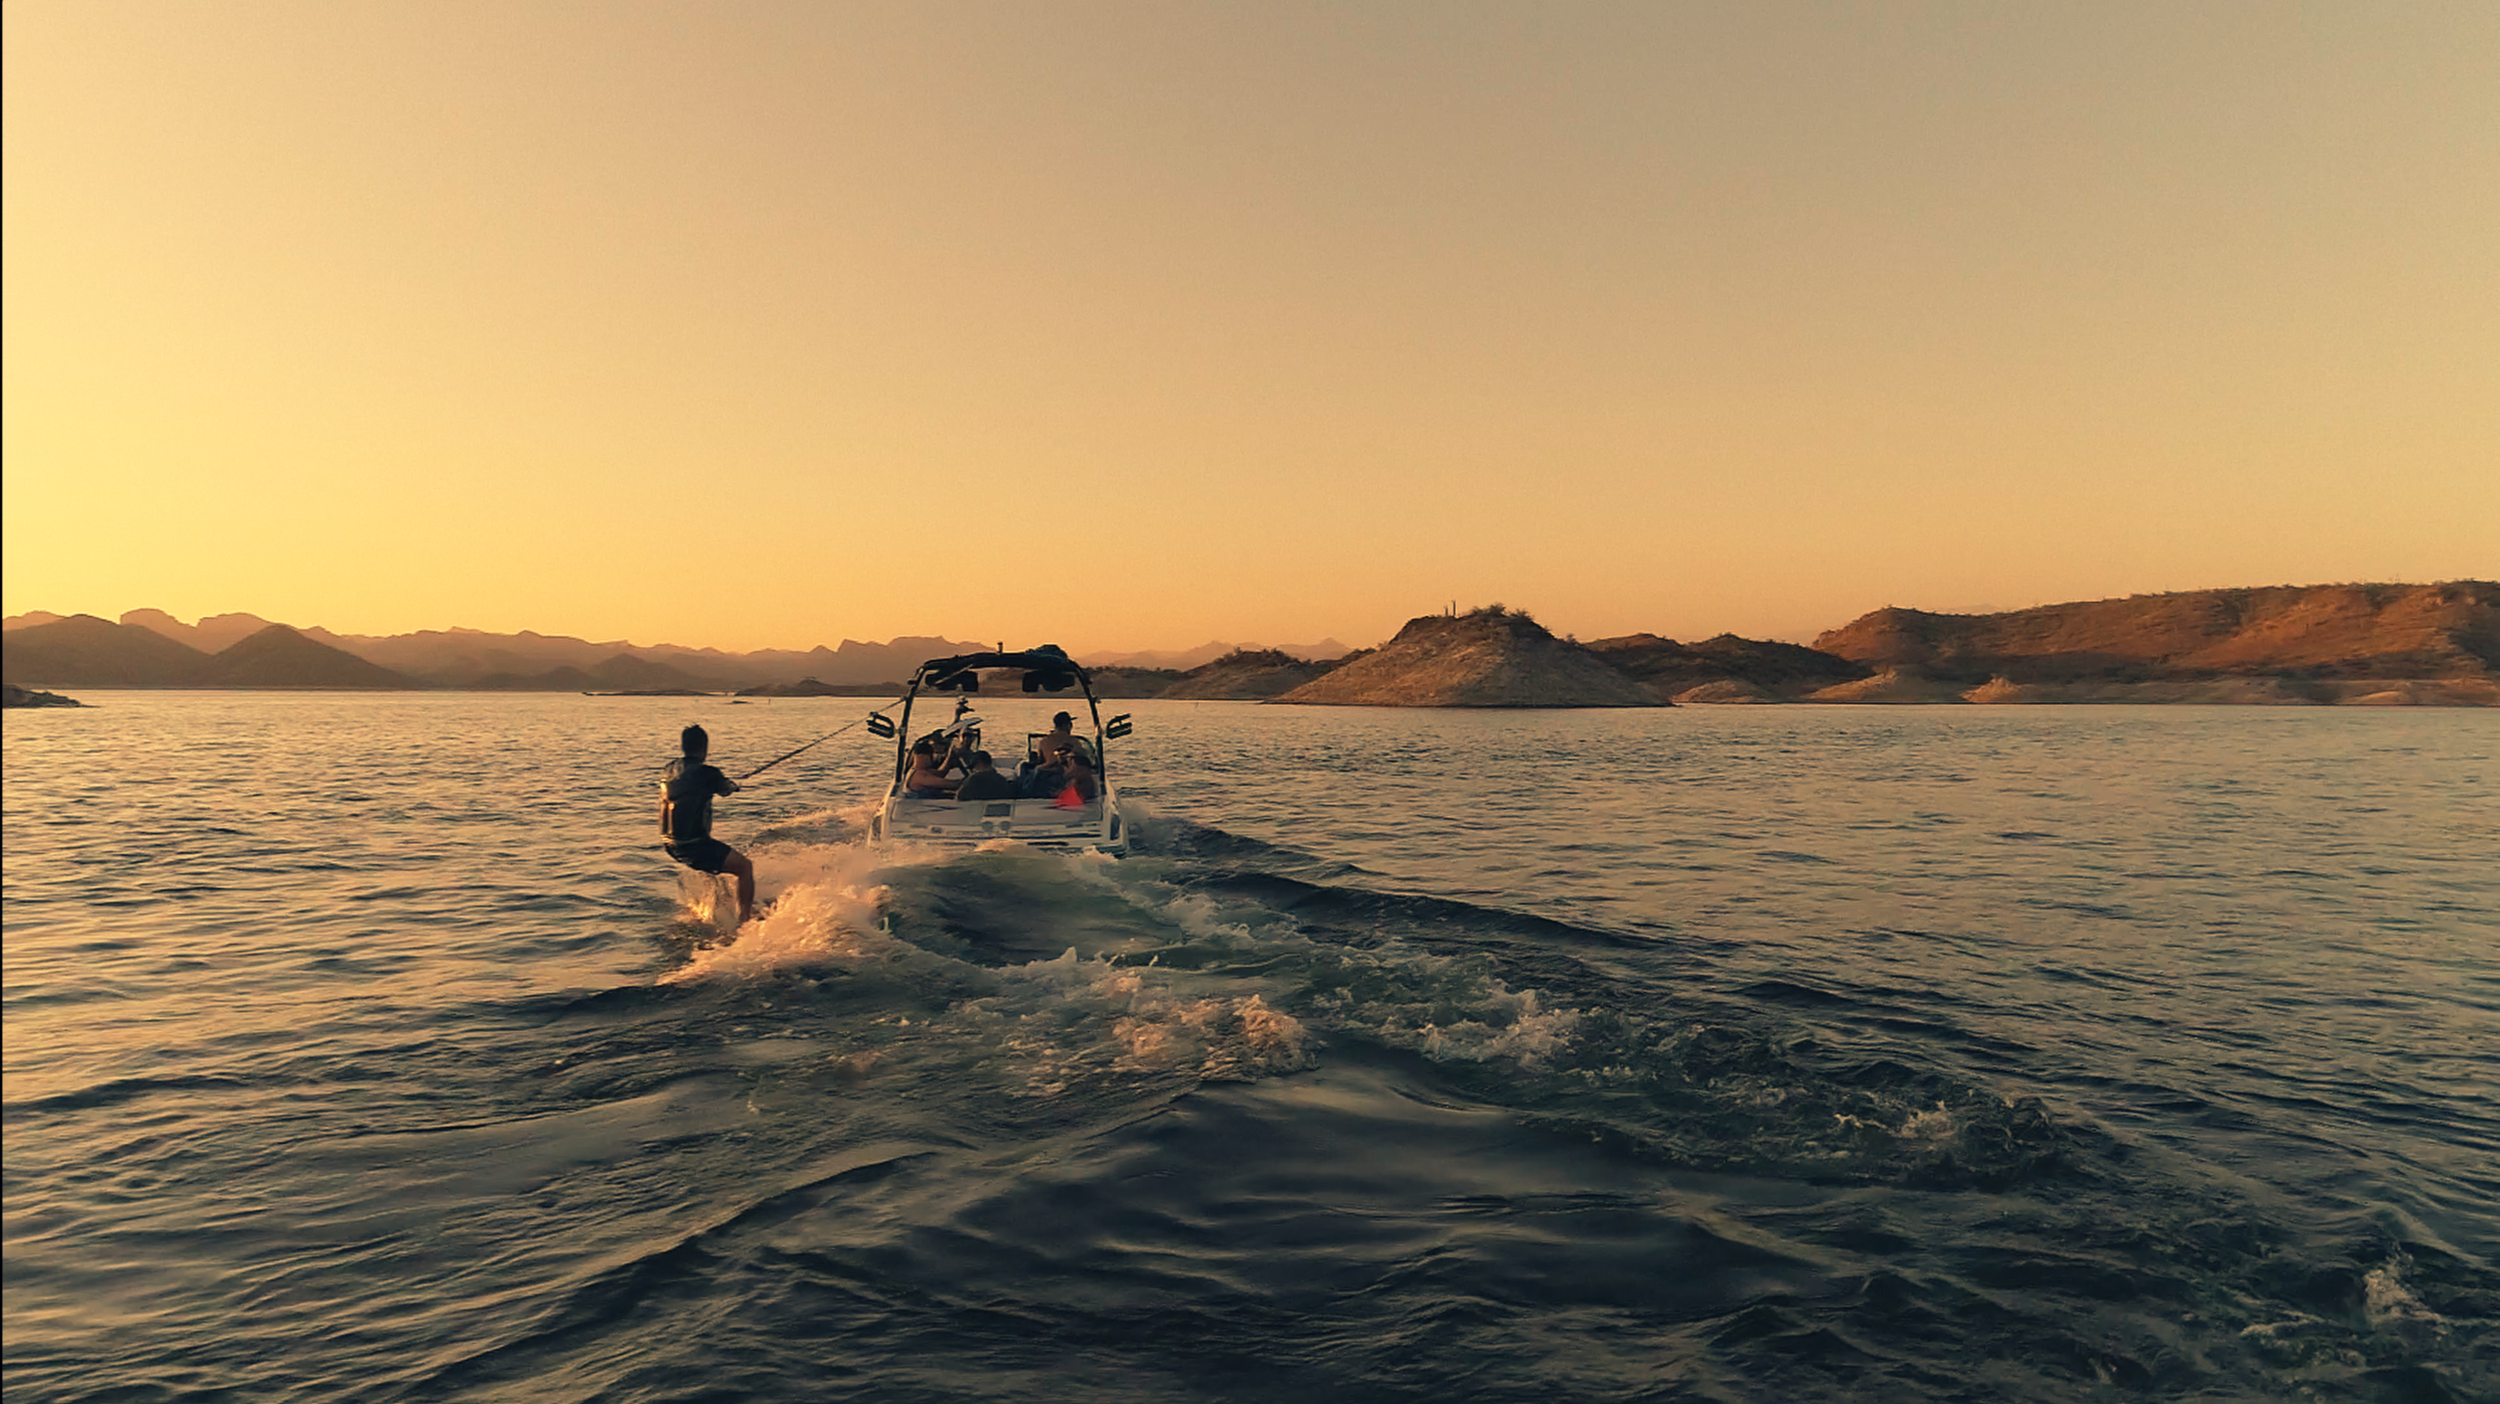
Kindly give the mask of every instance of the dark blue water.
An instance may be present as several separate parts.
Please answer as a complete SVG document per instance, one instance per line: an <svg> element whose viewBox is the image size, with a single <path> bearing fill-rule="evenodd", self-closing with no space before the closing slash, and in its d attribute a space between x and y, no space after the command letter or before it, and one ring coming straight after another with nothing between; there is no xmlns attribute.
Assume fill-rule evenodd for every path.
<svg viewBox="0 0 2500 1404"><path fill-rule="evenodd" d="M1147 703L1113 774L1147 816L1132 860L865 853L859 808L890 755L854 732L723 802L722 834L756 852L772 913L723 947L705 920L715 897L649 849L655 775L685 720L703 719L733 773L851 718L853 702L94 693L95 710L9 714L6 724L6 1398L152 1400L2492 1399L2500 1396L2500 721L2485 713L2246 709L1788 708L1486 715Z"/></svg>

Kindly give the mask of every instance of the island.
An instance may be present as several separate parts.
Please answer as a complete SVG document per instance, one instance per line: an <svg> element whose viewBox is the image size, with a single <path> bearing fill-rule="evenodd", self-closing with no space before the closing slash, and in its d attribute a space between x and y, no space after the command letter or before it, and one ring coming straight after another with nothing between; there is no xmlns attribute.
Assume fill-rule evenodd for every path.
<svg viewBox="0 0 2500 1404"><path fill-rule="evenodd" d="M1673 704L1623 674L1578 643L1558 638L1528 615L1497 603L1463 613L1424 616L1409 621L1388 643L1272 700L1279 704L1424 707L1523 708L1655 707Z"/></svg>
<svg viewBox="0 0 2500 1404"><path fill-rule="evenodd" d="M81 707L85 705L78 700L49 692L31 690L12 684L0 684L0 708Z"/></svg>

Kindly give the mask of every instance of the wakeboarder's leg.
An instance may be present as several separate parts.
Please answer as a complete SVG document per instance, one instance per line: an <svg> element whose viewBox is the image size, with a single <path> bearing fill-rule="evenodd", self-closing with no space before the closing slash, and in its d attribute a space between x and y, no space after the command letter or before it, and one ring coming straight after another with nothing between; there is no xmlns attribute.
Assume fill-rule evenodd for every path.
<svg viewBox="0 0 2500 1404"><path fill-rule="evenodd" d="M722 870L734 876L736 880L741 924L753 919L756 885L752 861L740 853L732 849L723 862Z"/></svg>

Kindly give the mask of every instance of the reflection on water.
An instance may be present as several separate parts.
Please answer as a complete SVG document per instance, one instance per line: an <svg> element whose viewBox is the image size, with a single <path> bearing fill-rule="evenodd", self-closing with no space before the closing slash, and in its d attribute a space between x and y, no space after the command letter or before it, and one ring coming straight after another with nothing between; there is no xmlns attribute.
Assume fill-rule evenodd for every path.
<svg viewBox="0 0 2500 1404"><path fill-rule="evenodd" d="M1146 813L1133 860L863 851L860 804L893 758L867 740L812 750L721 805L723 835L755 851L771 911L724 945L707 891L649 847L653 785L681 724L703 720L725 765L776 754L846 718L854 701L137 693L6 721L7 1314L10 1398L1584 1398L2471 1398L2500 1392L2500 1120L2489 1073L2500 1053L2500 805L2487 715L2246 709L1747 709L1475 715L1148 702L1113 774ZM997 727L1055 708L1001 699Z"/></svg>

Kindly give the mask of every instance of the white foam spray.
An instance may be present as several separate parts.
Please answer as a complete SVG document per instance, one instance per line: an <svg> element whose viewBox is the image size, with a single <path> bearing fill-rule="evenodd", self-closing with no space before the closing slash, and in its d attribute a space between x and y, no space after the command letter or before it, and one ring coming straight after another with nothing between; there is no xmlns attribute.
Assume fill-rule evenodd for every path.
<svg viewBox="0 0 2500 1404"><path fill-rule="evenodd" d="M888 952L897 944L879 931L879 914L886 890L879 878L896 865L853 845L762 849L757 855L759 895L774 894L759 916L737 928L727 943L698 950L688 964L660 978L663 984L685 984L720 978L755 978L797 969L856 963Z"/></svg>

